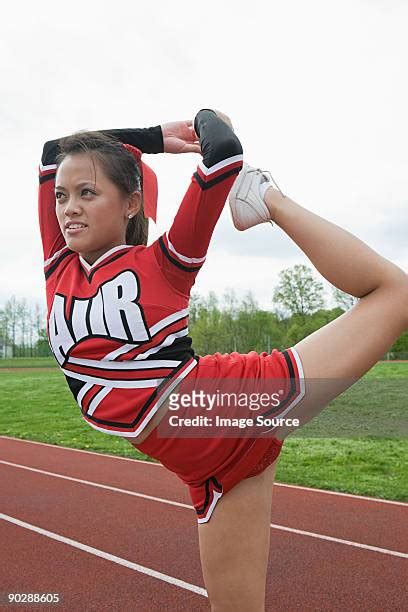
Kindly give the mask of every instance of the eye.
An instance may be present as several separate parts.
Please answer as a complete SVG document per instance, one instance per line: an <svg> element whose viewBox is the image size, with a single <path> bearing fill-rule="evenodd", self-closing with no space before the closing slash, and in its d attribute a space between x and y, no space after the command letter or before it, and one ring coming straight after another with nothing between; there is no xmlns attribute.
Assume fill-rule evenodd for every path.
<svg viewBox="0 0 408 612"><path fill-rule="evenodd" d="M90 189L86 188L84 188L83 190L82 188L81 195L82 195L86 192L90 193L88 194L96 195L96 193ZM55 197L57 201L61 200L61 197L58 196L66 197L65 196L65 194L61 192L56 192L55 195Z"/></svg>

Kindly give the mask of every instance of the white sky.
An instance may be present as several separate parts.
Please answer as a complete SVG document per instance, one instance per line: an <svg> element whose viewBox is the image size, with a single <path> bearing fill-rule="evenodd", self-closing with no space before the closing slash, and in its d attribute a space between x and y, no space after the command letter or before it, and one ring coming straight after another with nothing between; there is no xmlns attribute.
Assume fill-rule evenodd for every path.
<svg viewBox="0 0 408 612"><path fill-rule="evenodd" d="M115 1L73 2L7 3L0 26L0 160L3 168L0 237L0 308L11 295L45 305L42 254L37 218L38 165L43 143L80 129L99 129L149 126L173 120L192 118L200 108L218 108L230 116L250 164L270 169L281 188L296 201L351 231L381 253L408 271L407 74L408 40L408 3L401 0L287 0L216 2ZM279 228L266 224L241 233L234 229L227 204L214 234L207 261L197 279L195 290L204 295L211 289L221 295L226 287L234 288L240 297L250 288L261 306L272 308L271 295L280 269L309 261ZM151 224L151 241L169 227L198 161L198 154L145 156L145 160L157 171L159 182L158 225Z"/></svg>

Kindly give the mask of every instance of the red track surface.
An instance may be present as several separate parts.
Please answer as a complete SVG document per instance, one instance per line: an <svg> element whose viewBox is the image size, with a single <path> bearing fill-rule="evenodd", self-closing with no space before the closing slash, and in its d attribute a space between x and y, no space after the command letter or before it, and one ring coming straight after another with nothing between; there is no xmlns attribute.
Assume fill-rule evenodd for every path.
<svg viewBox="0 0 408 612"><path fill-rule="evenodd" d="M137 461L0 437L1 516L0 526L2 549L1 593L60 593L62 603L48 606L63 610L107 610L151 612L162 610L209 610L200 567L195 514L185 487L175 476L160 466ZM406 593L408 548L407 505L344 495L335 495L303 488L275 485L274 492L266 607L268 611L314 611L367 610L371 612L408 609ZM45 608L44 605L25 604L24 609ZM131 493L156 497L151 500ZM151 570L161 573L157 576L151 576Z"/></svg>

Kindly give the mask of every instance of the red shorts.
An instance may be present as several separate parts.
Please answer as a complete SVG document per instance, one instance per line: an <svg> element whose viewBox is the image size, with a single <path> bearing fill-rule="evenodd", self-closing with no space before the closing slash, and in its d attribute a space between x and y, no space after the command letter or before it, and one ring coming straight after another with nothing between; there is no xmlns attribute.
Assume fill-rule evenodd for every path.
<svg viewBox="0 0 408 612"><path fill-rule="evenodd" d="M209 520L218 500L243 479L259 474L277 458L281 450L283 442L272 436L242 437L160 437L161 422L137 448L149 456L157 459L167 468L178 476L189 488L190 495L197 514L198 523L203 523ZM254 351L244 354L233 352L229 354L216 353L199 358L198 364L187 377L192 380L205 379L217 380L255 378L263 380L268 379L285 379L285 394L280 403L280 416L286 415L304 396L303 372L299 356L293 348L281 352L275 349L270 354L266 352L258 353Z"/></svg>

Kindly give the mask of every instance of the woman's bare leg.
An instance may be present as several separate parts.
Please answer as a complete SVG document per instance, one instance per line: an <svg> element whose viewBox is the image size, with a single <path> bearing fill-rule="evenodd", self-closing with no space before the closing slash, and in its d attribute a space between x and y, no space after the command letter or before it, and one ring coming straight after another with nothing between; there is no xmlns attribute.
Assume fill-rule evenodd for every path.
<svg viewBox="0 0 408 612"><path fill-rule="evenodd" d="M405 273L348 232L300 206L288 197L283 198L279 191L269 188L264 198L273 220L295 241L322 275L334 286L359 298L359 302L348 312L295 345L303 365L306 388L305 397L290 414L308 420L373 366L404 330L408 328L408 279ZM270 532L271 489L277 462L257 477L242 481L220 500L209 523L199 526L200 550L205 581L214 611L228 612L233 611L260 612L264 610L265 584ZM279 430L276 437L283 438L291 431ZM316 378L326 384L312 384Z"/></svg>
<svg viewBox="0 0 408 612"><path fill-rule="evenodd" d="M260 474L242 481L220 499L209 522L198 525L201 562L205 584L209 596L212 612L264 612L266 576L269 552L272 490L276 469L277 460Z"/></svg>
<svg viewBox="0 0 408 612"><path fill-rule="evenodd" d="M360 299L352 309L295 345L302 362L307 394L294 410L297 416L305 416L305 421L313 417L331 400L351 385L374 365L408 326L408 276L403 270L381 256L360 240L347 231L309 211L271 187L266 191L264 199L274 221L302 250L318 270L332 285ZM282 430L278 436L282 439L287 433Z"/></svg>

